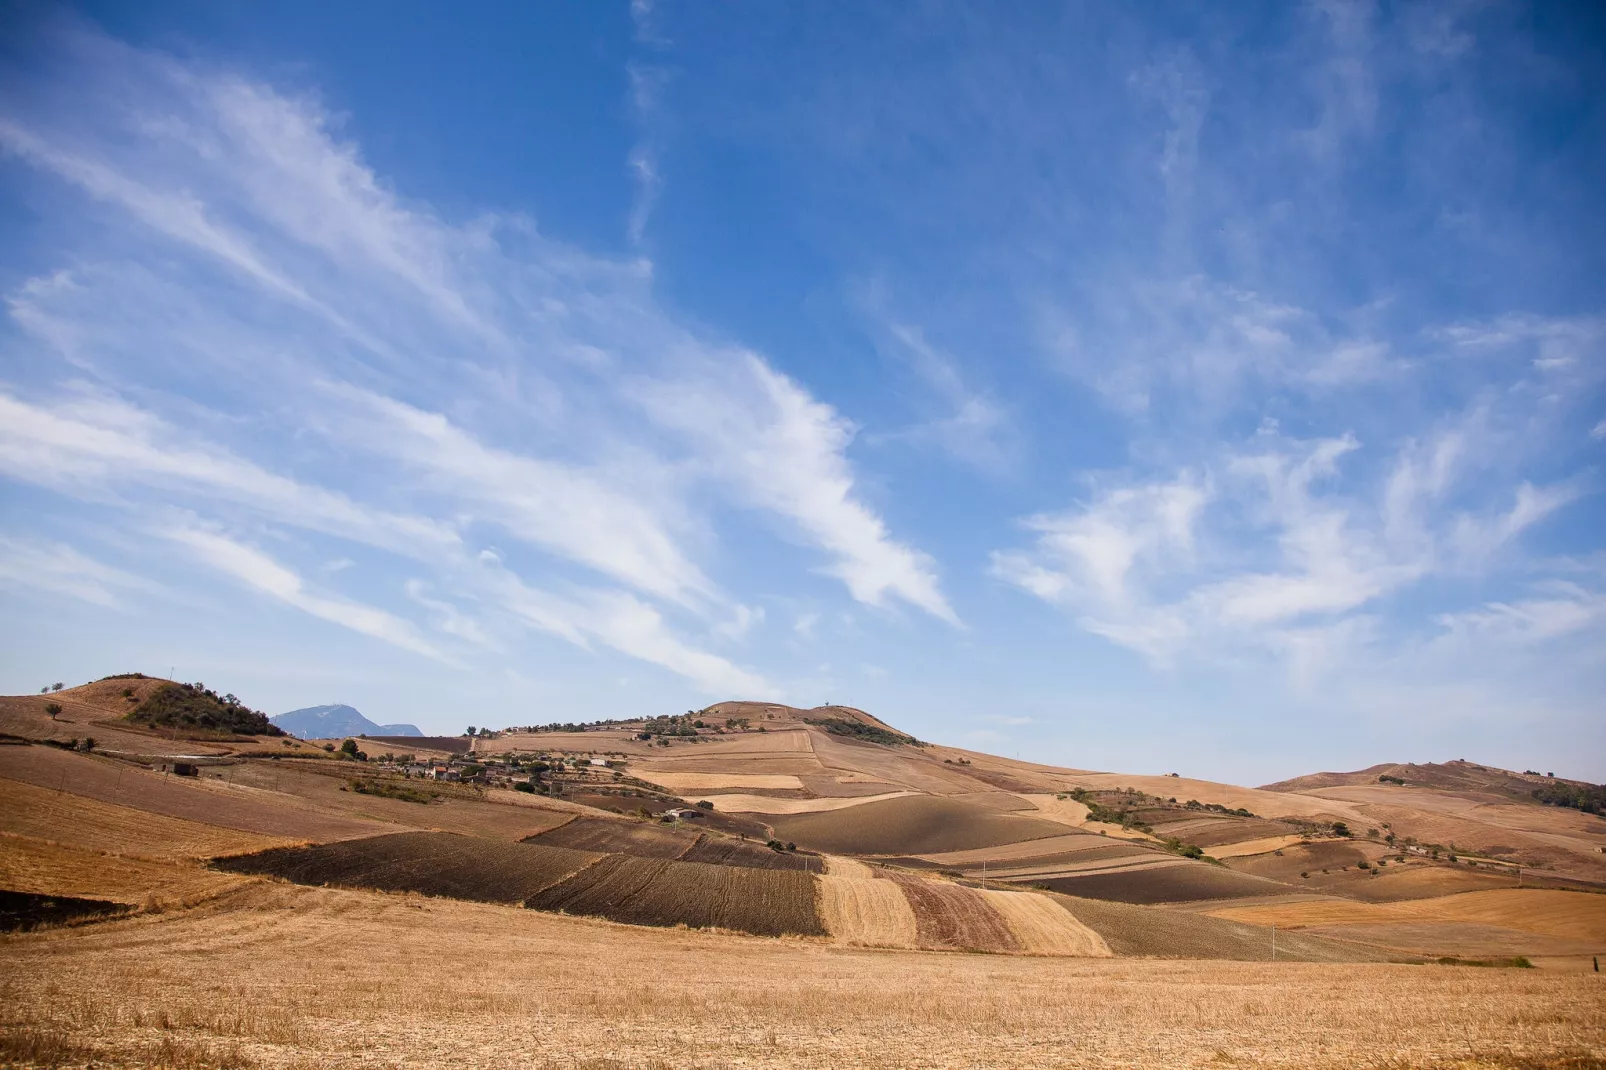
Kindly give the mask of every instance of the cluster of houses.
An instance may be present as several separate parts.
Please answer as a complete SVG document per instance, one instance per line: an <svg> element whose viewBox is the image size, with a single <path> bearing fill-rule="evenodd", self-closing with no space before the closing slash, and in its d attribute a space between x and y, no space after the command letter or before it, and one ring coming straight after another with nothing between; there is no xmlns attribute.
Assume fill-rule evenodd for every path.
<svg viewBox="0 0 1606 1070"><path fill-rule="evenodd" d="M382 758L380 763L411 778L490 786L509 786L520 783L539 784L543 771L563 769L567 765L573 765L575 771L607 770L611 765L622 766L623 762L612 762L604 758L564 759L543 755L522 761L516 759L484 757L469 754L439 760L386 762Z"/></svg>

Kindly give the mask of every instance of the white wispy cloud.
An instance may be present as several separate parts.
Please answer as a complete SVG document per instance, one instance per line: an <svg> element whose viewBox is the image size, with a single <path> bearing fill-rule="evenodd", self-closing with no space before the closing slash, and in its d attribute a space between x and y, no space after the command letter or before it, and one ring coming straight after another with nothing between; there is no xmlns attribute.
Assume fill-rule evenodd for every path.
<svg viewBox="0 0 1606 1070"><path fill-rule="evenodd" d="M0 108L0 146L98 204L105 242L78 250L71 273L44 276L11 295L13 322L28 333L30 361L66 359L93 385L37 384L0 393L0 473L104 508L137 511L154 501L178 501L203 521L184 536L217 567L285 602L399 646L438 653L400 613L422 612L445 634L483 648L488 614L509 613L571 642L595 641L707 684L769 694L772 685L676 635L683 628L731 635L757 619L708 575L720 549L711 517L732 507L771 515L781 536L819 551L851 597L878 606L895 599L955 622L929 556L898 540L856 490L849 421L755 354L701 338L656 303L647 262L598 258L544 238L526 218L489 216L458 224L389 188L314 95L289 94L233 70L189 65L72 27L58 41L92 76L38 84L36 93ZM253 515L397 554L424 565L428 585L387 610L310 591L292 569L206 528L228 516ZM470 617L427 590L474 575L476 550L495 530L521 544L504 567L530 585L485 584L483 607ZM643 70L635 92L651 105L664 72ZM573 592L556 601L529 594L556 581Z"/></svg>
<svg viewBox="0 0 1606 1070"><path fill-rule="evenodd" d="M196 527L176 527L163 530L158 534L188 549L201 562L248 587L310 615L382 641L405 650L439 660L447 660L443 653L420 636L414 625L386 611L362 603L309 590L300 575L258 549L214 531Z"/></svg>
<svg viewBox="0 0 1606 1070"><path fill-rule="evenodd" d="M122 609L131 608L126 596L132 594L147 594L160 589L150 581L96 561L66 543L0 535L0 585L14 590L26 589L50 595L71 598L96 606Z"/></svg>
<svg viewBox="0 0 1606 1070"><path fill-rule="evenodd" d="M1493 503L1480 511L1448 509L1443 500L1457 478L1453 433L1428 446L1409 444L1366 498L1354 494L1354 481L1341 479L1344 460L1362 448L1353 436L1299 442L1264 433L1251 445L1215 458L1208 479L1187 472L1174 481L1114 487L1077 510L1024 522L1038 536L1030 549L995 552L993 575L1074 613L1082 627L1169 666L1183 653L1219 650L1240 643L1286 655L1297 674L1307 674L1339 645L1351 647L1373 632L1364 615L1382 599L1431 576L1481 571L1525 530L1579 496L1576 486L1537 487L1521 482L1502 506L1498 494L1484 496Z"/></svg>

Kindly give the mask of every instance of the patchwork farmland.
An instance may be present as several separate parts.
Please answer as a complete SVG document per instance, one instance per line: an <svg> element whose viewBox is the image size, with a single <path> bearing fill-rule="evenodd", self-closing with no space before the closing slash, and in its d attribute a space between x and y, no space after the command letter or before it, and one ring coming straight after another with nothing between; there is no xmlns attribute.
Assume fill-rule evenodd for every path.
<svg viewBox="0 0 1606 1070"><path fill-rule="evenodd" d="M373 917L376 940L411 931L396 912L453 919L453 945L500 925L511 957L535 947L658 948L700 964L672 976L718 987L709 969L720 956L783 971L779 994L821 969L878 977L878 962L926 979L968 977L974 962L1040 964L994 971L994 990L1023 999L1045 969L1066 985L1163 960L1193 978L1206 962L1220 985L1238 985L1237 962L1285 971L1291 993L1339 993L1355 978L1383 992L1399 970L1417 977L1396 1012L1431 1039L1438 970L1543 1007L1533 1051L1586 1051L1604 1035L1590 962L1606 950L1606 875L1595 851L1606 839L1588 820L1502 796L1390 784L1388 795L1349 781L1244 789L1195 781L1063 770L913 742L860 711L722 703L703 712L704 728L682 727L644 744L641 725L477 737L472 748L358 755L219 741L191 777L173 774L158 734L131 722L116 730L141 744L112 755L67 747L60 721L26 698L5 700L15 742L0 749L0 880L33 930L0 943L16 980L4 991L16 1011L0 1033L8 1051L93 1051L106 1062L144 1058L130 1028L98 1017L93 1040L72 1049L43 990L43 962L90 962L150 927L207 941L213 921L273 917L284 946L323 947L344 917ZM260 1032L247 1055L196 1034L189 1059L277 1065L314 1042L279 1044ZM1442 824L1489 820L1507 850L1469 857L1422 838ZM82 728L105 720L121 691L102 687L77 702ZM605 981L565 975L574 999L605 1007ZM1578 979L1573 990L1501 979L1534 972ZM1534 963L1542 969L1470 971L1438 962ZM873 1020L917 1031L915 1018L889 1011ZM589 1013L562 1018L576 1031L597 1028ZM815 1065L777 1040L787 1065ZM781 1056L748 1051L754 1065L782 1065ZM339 1064L344 1048L320 1039L322 1052ZM1424 1059L1452 1050L1426 1039ZM831 731L853 720L866 732Z"/></svg>

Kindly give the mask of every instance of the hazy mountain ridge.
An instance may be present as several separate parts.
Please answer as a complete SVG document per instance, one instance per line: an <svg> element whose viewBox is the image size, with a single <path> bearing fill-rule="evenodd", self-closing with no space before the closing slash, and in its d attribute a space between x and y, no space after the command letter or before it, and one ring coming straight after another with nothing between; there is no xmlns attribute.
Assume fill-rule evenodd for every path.
<svg viewBox="0 0 1606 1070"><path fill-rule="evenodd" d="M424 734L416 726L404 723L380 725L368 719L352 706L341 704L331 704L294 710L270 718L274 725L301 738L332 738L336 736L381 735L419 736Z"/></svg>

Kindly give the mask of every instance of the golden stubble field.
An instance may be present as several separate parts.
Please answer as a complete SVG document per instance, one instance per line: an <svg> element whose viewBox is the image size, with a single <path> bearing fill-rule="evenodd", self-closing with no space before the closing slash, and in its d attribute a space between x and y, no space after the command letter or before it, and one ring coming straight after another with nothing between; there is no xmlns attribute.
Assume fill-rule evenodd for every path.
<svg viewBox="0 0 1606 1070"><path fill-rule="evenodd" d="M1057 959L848 949L815 939L768 939L681 930L657 930L416 896L306 888L255 879L188 909L0 939L0 1049L13 1064L283 1067L739 1067L1080 1067L1601 1067L1606 1049L1606 986L1601 975L1438 966L1277 964L1119 959Z"/></svg>

